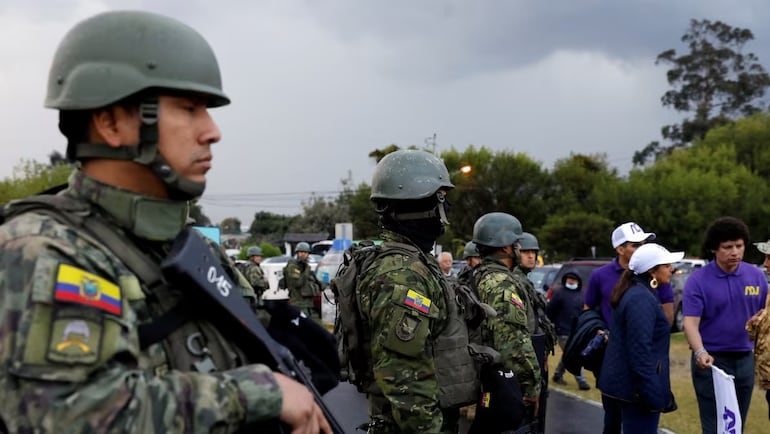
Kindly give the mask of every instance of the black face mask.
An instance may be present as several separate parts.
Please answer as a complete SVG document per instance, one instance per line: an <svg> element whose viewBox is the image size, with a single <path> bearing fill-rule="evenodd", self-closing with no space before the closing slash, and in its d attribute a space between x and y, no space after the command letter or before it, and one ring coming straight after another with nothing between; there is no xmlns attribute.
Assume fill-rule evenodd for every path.
<svg viewBox="0 0 770 434"><path fill-rule="evenodd" d="M444 233L444 228L439 219L423 219L417 220L401 221L396 223L396 227L391 229L405 236L414 242L419 248L425 252L430 251L433 247L437 238Z"/></svg>
<svg viewBox="0 0 770 434"><path fill-rule="evenodd" d="M443 192L437 192L436 196L415 201L403 201L388 204L383 210L381 222L385 228L406 236L426 253L431 250L437 238L444 233L445 227L448 221L449 204Z"/></svg>

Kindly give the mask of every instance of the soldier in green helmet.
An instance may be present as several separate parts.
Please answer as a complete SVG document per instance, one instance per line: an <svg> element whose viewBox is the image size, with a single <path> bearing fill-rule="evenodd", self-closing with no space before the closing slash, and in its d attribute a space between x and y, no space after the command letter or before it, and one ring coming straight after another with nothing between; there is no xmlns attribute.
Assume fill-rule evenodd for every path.
<svg viewBox="0 0 770 434"><path fill-rule="evenodd" d="M259 297L269 288L269 284L260 265L261 264L263 252L260 246L250 246L247 250L248 263L242 273Z"/></svg>
<svg viewBox="0 0 770 434"><path fill-rule="evenodd" d="M518 241L519 245L519 262L513 270L517 293L523 300L527 309L527 325L541 370L541 379L542 383L539 412L537 415L532 415L538 422L536 432L541 433L545 432L546 408L548 389L548 370L547 355L553 353L558 338L556 334L555 327L545 313L547 302L544 296L536 291L533 284L526 275L537 265L537 259L540 249L538 240L534 235L528 232L523 232Z"/></svg>
<svg viewBox="0 0 770 434"><path fill-rule="evenodd" d="M473 241L483 260L474 273L475 280L480 300L497 310L497 317L486 319L482 331L482 342L500 352L503 366L515 373L520 384L524 402L530 406L529 414L537 414L541 387L541 376L538 361L533 347L528 328L527 306L517 290L517 285L513 270L518 261L518 241L522 234L521 224L517 218L507 213L495 212L483 215L475 222L473 232Z"/></svg>
<svg viewBox="0 0 770 434"><path fill-rule="evenodd" d="M310 317L320 317L319 313L314 309L314 298L320 294L322 288L320 283L316 277L308 261L310 253L310 245L306 242L299 242L295 248L296 254L295 258L291 259L283 269L283 278L285 285L289 292L290 303L300 308Z"/></svg>
<svg viewBox="0 0 770 434"><path fill-rule="evenodd" d="M59 128L67 139L67 156L78 163L67 188L56 196L40 196L42 202L62 204L62 209L21 207L25 200L4 207L5 222L0 227L0 403L0 432L84 432L161 433L260 431L254 424L282 421L296 432L332 432L306 387L260 364L250 364L241 348L204 311L187 300L190 289L159 278L151 283L139 276L159 275L159 263L168 253L171 241L186 228L190 200L202 195L212 160L212 146L222 136L207 110L230 103L222 88L219 68L213 50L198 32L177 20L146 12L113 11L96 15L77 24L61 41L50 69L45 106L59 110ZM147 261L141 274L128 264L124 250L132 251ZM229 275L238 276L224 257L215 249ZM244 296L254 300L254 292L245 284Z"/></svg>
<svg viewBox="0 0 770 434"><path fill-rule="evenodd" d="M399 150L385 156L378 164L373 175L371 198L380 217L382 245L376 258L359 273L355 287L356 312L344 312L345 315L357 315L362 325L359 340L367 350L368 359L364 371L356 373L368 395L370 420L368 430L370 434L418 433L431 434L455 432L453 421L445 423L440 406L440 381L434 349L435 341L447 326L447 285L437 262L430 252L447 222L445 195L453 186L444 163L432 154L416 150Z"/></svg>

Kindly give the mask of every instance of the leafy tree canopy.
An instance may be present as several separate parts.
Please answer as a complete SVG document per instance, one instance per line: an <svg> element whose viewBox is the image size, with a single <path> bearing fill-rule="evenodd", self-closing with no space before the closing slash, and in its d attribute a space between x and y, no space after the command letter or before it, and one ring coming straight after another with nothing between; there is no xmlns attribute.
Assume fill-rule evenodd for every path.
<svg viewBox="0 0 770 434"><path fill-rule="evenodd" d="M13 199L17 199L36 194L55 186L65 184L72 170L68 165L59 164L53 165L48 165L38 162L30 160L22 160L18 165L14 167L12 177L3 179L0 183L0 204L4 204Z"/></svg>
<svg viewBox="0 0 770 434"><path fill-rule="evenodd" d="M667 79L672 88L661 97L662 105L688 115L681 123L664 126L661 131L663 138L672 144L668 146L653 141L634 155L634 164L643 164L651 158L669 154L673 149L685 146L695 140L704 138L709 130L728 123L739 117L754 114L762 109L761 99L770 83L770 77L760 63L756 55L750 52L744 53L744 45L755 38L750 30L731 26L720 21L700 20L692 19L687 31L680 40L688 46L688 52L679 55L675 49L668 49L657 56L656 64L666 64L671 66L667 73Z"/></svg>
<svg viewBox="0 0 770 434"><path fill-rule="evenodd" d="M233 217L230 217L223 219L219 226L223 234L241 234L241 222L239 218Z"/></svg>

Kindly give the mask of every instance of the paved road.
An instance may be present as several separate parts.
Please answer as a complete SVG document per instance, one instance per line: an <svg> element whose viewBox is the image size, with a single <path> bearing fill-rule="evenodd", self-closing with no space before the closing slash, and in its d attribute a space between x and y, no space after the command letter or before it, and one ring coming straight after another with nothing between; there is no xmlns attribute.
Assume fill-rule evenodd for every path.
<svg viewBox="0 0 770 434"><path fill-rule="evenodd" d="M594 434L602 432L603 422L603 411L600 404L583 400L571 395L552 389L549 398L546 425L546 434ZM358 393L354 387L346 382L331 391L323 398L348 434L361 434L362 432L354 429L367 421L367 404L363 395ZM461 426L461 433L465 433L468 427L466 423Z"/></svg>
<svg viewBox="0 0 770 434"><path fill-rule="evenodd" d="M548 406L548 415L546 423L547 434L591 434L600 433L602 429L603 412L600 405L579 400L571 396L551 390ZM367 421L367 405L364 396L358 393L353 386L347 383L342 383L323 398L348 434L361 434L361 432L354 429Z"/></svg>

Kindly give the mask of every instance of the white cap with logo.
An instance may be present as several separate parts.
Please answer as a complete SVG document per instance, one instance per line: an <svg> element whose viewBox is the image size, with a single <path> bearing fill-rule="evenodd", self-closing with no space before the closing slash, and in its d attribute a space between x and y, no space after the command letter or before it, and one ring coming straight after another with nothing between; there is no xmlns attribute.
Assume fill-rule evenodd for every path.
<svg viewBox="0 0 770 434"><path fill-rule="evenodd" d="M766 254L770 254L770 240L766 241L768 242L762 242L754 243L754 244L761 253Z"/></svg>
<svg viewBox="0 0 770 434"><path fill-rule="evenodd" d="M658 265L665 264L671 264L681 260L684 256L684 252L670 252L664 247L658 244L650 243L641 246L634 252L629 261L629 269L638 275L646 272Z"/></svg>
<svg viewBox="0 0 770 434"><path fill-rule="evenodd" d="M627 242L638 242L655 240L656 236L655 233L647 233L637 224L633 222L627 222L617 227L612 234L612 244L614 249Z"/></svg>

